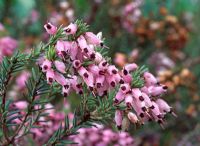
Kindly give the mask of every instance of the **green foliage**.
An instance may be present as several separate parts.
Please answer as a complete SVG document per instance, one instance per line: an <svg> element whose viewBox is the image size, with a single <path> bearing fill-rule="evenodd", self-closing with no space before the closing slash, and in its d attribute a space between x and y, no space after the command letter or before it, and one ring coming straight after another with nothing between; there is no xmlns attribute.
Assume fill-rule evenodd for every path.
<svg viewBox="0 0 200 146"><path fill-rule="evenodd" d="M14 54L14 56L9 59L6 57L4 57L4 58L1 65L0 66L0 96L4 96L2 95L4 94L7 87L7 85L11 77L11 75L12 75L17 72L21 71L26 63L26 58L24 54L21 54L18 52Z"/></svg>
<svg viewBox="0 0 200 146"><path fill-rule="evenodd" d="M76 33L76 38L84 33L88 31L89 25L88 26L86 22L85 24L82 20L76 20L75 24L77 24L78 29Z"/></svg>
<svg viewBox="0 0 200 146"><path fill-rule="evenodd" d="M49 45L49 48L47 52L46 51L46 56L48 60L52 60L52 61L56 59L56 52L54 47L50 47Z"/></svg>
<svg viewBox="0 0 200 146"><path fill-rule="evenodd" d="M148 69L148 68L143 65L144 66L139 67L137 70L132 73L132 79L133 77L132 85L130 85L134 88L140 88L144 86L144 79L142 77L143 73L149 70Z"/></svg>

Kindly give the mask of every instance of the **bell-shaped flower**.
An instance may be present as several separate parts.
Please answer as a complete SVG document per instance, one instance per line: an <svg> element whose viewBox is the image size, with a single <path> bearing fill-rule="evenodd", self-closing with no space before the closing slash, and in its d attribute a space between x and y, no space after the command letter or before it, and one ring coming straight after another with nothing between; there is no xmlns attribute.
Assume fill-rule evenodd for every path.
<svg viewBox="0 0 200 146"><path fill-rule="evenodd" d="M52 63L50 60L46 59L45 58L44 63L43 61L41 68L42 66L42 71L45 72L46 72L51 69Z"/></svg>
<svg viewBox="0 0 200 146"><path fill-rule="evenodd" d="M55 72L51 69L47 70L46 74L47 82L50 84L52 84L55 78L54 73Z"/></svg>
<svg viewBox="0 0 200 146"><path fill-rule="evenodd" d="M115 113L115 122L118 129L121 129L122 125L123 115L122 111L118 110L116 110Z"/></svg>
<svg viewBox="0 0 200 146"><path fill-rule="evenodd" d="M64 29L65 33L68 35L72 34L73 35L77 32L78 26L77 28L77 24L71 23L66 27Z"/></svg>
<svg viewBox="0 0 200 146"><path fill-rule="evenodd" d="M62 73L65 73L65 70L66 68L64 63L60 61L56 60L55 62L54 60L54 64L57 70Z"/></svg>
<svg viewBox="0 0 200 146"><path fill-rule="evenodd" d="M85 35L84 35L88 43L94 45L100 45L101 41L94 33L90 32L86 32Z"/></svg>
<svg viewBox="0 0 200 146"><path fill-rule="evenodd" d="M129 113L127 115L129 120L133 123L134 123L134 124L139 122L139 120L137 116L135 116L137 115L131 112L127 112Z"/></svg>
<svg viewBox="0 0 200 146"><path fill-rule="evenodd" d="M57 27L50 23L50 22L44 25L45 30L46 28L47 33L53 35L57 33Z"/></svg>

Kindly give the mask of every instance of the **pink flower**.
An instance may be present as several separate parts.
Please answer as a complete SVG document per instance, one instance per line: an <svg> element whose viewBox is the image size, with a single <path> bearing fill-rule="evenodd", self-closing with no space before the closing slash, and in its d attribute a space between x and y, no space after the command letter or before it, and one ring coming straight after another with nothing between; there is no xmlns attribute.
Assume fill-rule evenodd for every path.
<svg viewBox="0 0 200 146"><path fill-rule="evenodd" d="M140 122L139 121L138 117L133 113L131 112L129 112L128 115L127 115L130 121L135 124L136 123Z"/></svg>
<svg viewBox="0 0 200 146"><path fill-rule="evenodd" d="M68 85L67 84L67 82L64 76L61 74L57 72L55 72L54 75L54 79L62 86Z"/></svg>
<svg viewBox="0 0 200 146"><path fill-rule="evenodd" d="M126 83L122 84L121 83L120 90L124 93L128 93L126 92L130 91L130 85Z"/></svg>
<svg viewBox="0 0 200 146"><path fill-rule="evenodd" d="M77 29L77 25L73 23L71 23L66 27L65 26L64 30L68 36L69 35L72 34L72 35L76 33Z"/></svg>
<svg viewBox="0 0 200 146"><path fill-rule="evenodd" d="M125 74L127 75L122 74L122 77L123 81L130 84L132 82L132 78L131 74Z"/></svg>
<svg viewBox="0 0 200 146"><path fill-rule="evenodd" d="M73 67L77 69L81 67L81 63L80 60L74 60L72 64L73 64Z"/></svg>
<svg viewBox="0 0 200 146"><path fill-rule="evenodd" d="M55 66L58 71L62 73L65 73L65 70L66 68L64 63L60 61L56 60L57 61L54 61Z"/></svg>
<svg viewBox="0 0 200 146"><path fill-rule="evenodd" d="M96 87L99 88L103 86L105 80L105 76L101 75L100 75L96 77Z"/></svg>
<svg viewBox="0 0 200 146"><path fill-rule="evenodd" d="M86 41L84 37L84 36L81 35L77 40L78 42L78 44L82 50L82 52L83 52L87 53L88 51L88 46Z"/></svg>
<svg viewBox="0 0 200 146"><path fill-rule="evenodd" d="M39 130L41 129L35 128L31 128L31 133L33 133L34 137L39 138L43 137L43 133Z"/></svg>
<svg viewBox="0 0 200 146"><path fill-rule="evenodd" d="M78 80L77 76L72 76L69 80L73 89L77 92L75 93L82 94L83 93L82 86L79 82L78 84Z"/></svg>
<svg viewBox="0 0 200 146"><path fill-rule="evenodd" d="M146 85L149 86L154 85L158 83L156 78L150 73L149 72L145 72L143 75L145 82Z"/></svg>
<svg viewBox="0 0 200 146"><path fill-rule="evenodd" d="M45 24L44 27L46 29L47 33L52 35L56 34L57 30L57 27L53 25L49 22L50 23Z"/></svg>
<svg viewBox="0 0 200 146"><path fill-rule="evenodd" d="M123 92L119 91L118 91L115 97L115 103L119 103L124 100L125 96L125 94Z"/></svg>
<svg viewBox="0 0 200 146"><path fill-rule="evenodd" d="M62 41L58 40L56 44L56 51L59 56L62 57L66 56L68 54L65 52L65 48L64 41Z"/></svg>
<svg viewBox="0 0 200 146"><path fill-rule="evenodd" d="M149 93L153 96L157 96L162 94L166 92L167 90L167 86L152 86L148 87L148 89Z"/></svg>
<svg viewBox="0 0 200 146"><path fill-rule="evenodd" d="M85 35L85 37L88 43L94 45L100 45L102 42L101 41L94 33L90 32L86 32Z"/></svg>
<svg viewBox="0 0 200 146"><path fill-rule="evenodd" d="M0 31L4 31L5 29L2 23L0 23Z"/></svg>
<svg viewBox="0 0 200 146"><path fill-rule="evenodd" d="M78 46L76 42L72 42L71 44L70 53L69 51L70 55L70 58L73 60L77 59L78 50Z"/></svg>
<svg viewBox="0 0 200 146"><path fill-rule="evenodd" d="M14 107L16 107L18 109L23 110L27 108L28 106L28 102L24 101L18 101L14 103Z"/></svg>
<svg viewBox="0 0 200 146"><path fill-rule="evenodd" d="M114 76L112 75L107 75L106 78L106 80L111 88L114 88L117 84L117 83Z"/></svg>
<svg viewBox="0 0 200 146"><path fill-rule="evenodd" d="M125 65L124 70L123 68L124 75L125 75L131 72L136 70L138 67L135 63L131 63L133 64L129 64Z"/></svg>
<svg viewBox="0 0 200 146"><path fill-rule="evenodd" d="M12 55L14 51L17 47L18 43L17 45L17 41L10 37L4 37L0 39L0 57L2 58L4 56L8 56Z"/></svg>
<svg viewBox="0 0 200 146"><path fill-rule="evenodd" d="M133 104L132 106L133 100L133 98L131 94L127 94L125 97L125 104L126 104L128 108L132 108Z"/></svg>
<svg viewBox="0 0 200 146"><path fill-rule="evenodd" d="M70 87L68 85L65 89L65 87L62 88L62 93L64 97L67 97L68 96L70 91Z"/></svg>
<svg viewBox="0 0 200 146"><path fill-rule="evenodd" d="M52 63L50 60L46 59L45 61L44 59L44 63L43 61L41 68L42 66L42 71L45 72L46 72L51 69Z"/></svg>
<svg viewBox="0 0 200 146"><path fill-rule="evenodd" d="M85 82L91 90L93 90L94 84L94 80L93 75L89 72L83 67L80 67L78 70L78 72L82 77Z"/></svg>
<svg viewBox="0 0 200 146"><path fill-rule="evenodd" d="M47 70L46 74L47 82L50 84L52 84L54 80L55 76L54 75L54 71L50 69L51 70Z"/></svg>
<svg viewBox="0 0 200 146"><path fill-rule="evenodd" d="M28 71L24 71L19 75L21 76L18 76L16 80L17 86L21 89L25 88L26 84L25 83L28 79L30 77L30 73Z"/></svg>
<svg viewBox="0 0 200 146"><path fill-rule="evenodd" d="M99 72L100 70L98 66L93 64L92 64L88 66L88 70L95 76L99 76Z"/></svg>
<svg viewBox="0 0 200 146"><path fill-rule="evenodd" d="M102 55L100 53L96 52L95 55L95 60L93 60L97 63L100 63L103 59Z"/></svg>
<svg viewBox="0 0 200 146"><path fill-rule="evenodd" d="M118 110L116 110L115 115L115 121L118 129L121 129L122 125L123 115L122 116L122 111Z"/></svg>
<svg viewBox="0 0 200 146"><path fill-rule="evenodd" d="M71 48L72 48L72 43L74 42L68 41L63 41L64 47L65 52L68 53L69 53Z"/></svg>
<svg viewBox="0 0 200 146"><path fill-rule="evenodd" d="M133 96L137 99L139 99L142 95L142 93L139 88L133 88L132 91Z"/></svg>
<svg viewBox="0 0 200 146"><path fill-rule="evenodd" d="M145 103L145 106L149 108L152 106L152 100L151 102L150 98L146 93L142 92L142 97Z"/></svg>
<svg viewBox="0 0 200 146"><path fill-rule="evenodd" d="M156 102L158 106L160 111L164 114L170 112L171 112L171 107L166 103L167 102L162 99L157 99Z"/></svg>
<svg viewBox="0 0 200 146"><path fill-rule="evenodd" d="M110 75L117 74L118 73L118 69L113 65L109 65L111 66L108 66L108 72Z"/></svg>
<svg viewBox="0 0 200 146"><path fill-rule="evenodd" d="M157 104L153 101L152 100L152 105L151 110L154 116L154 118L161 118L158 116L162 115Z"/></svg>

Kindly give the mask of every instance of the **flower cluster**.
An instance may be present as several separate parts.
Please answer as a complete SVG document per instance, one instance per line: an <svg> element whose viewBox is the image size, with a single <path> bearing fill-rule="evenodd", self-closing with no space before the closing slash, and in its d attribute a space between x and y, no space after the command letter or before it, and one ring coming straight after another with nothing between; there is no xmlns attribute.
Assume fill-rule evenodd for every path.
<svg viewBox="0 0 200 146"><path fill-rule="evenodd" d="M172 112L172 108L164 101L165 100L158 98L167 91L167 86L163 85L160 84L152 74L148 72L144 72L143 76L145 83L143 87L141 88L137 88L131 87L131 81L134 80L131 76L130 74L130 70L128 71L124 68L123 73L126 78L125 79L125 83L121 85L119 90L115 98L115 103L119 103L123 101L124 101L128 109L132 110L133 108L136 113L136 114L130 111L126 112L121 111L117 110L115 114L115 120L118 127L121 128L122 125L123 115L126 114L131 122L134 123L142 122L142 123L153 120L157 122L162 125L163 124L163 120L166 113L171 113L174 115L176 115Z"/></svg>
<svg viewBox="0 0 200 146"><path fill-rule="evenodd" d="M77 135L70 136L68 139L78 143L79 146L83 146L87 145L88 146L92 145L101 146L115 145L118 146L118 145L123 146L129 146L133 145L134 141L134 139L126 132L120 132L122 133L115 132L108 128L105 128L101 125L99 125L95 124L95 127L89 128L82 128L78 130L79 134ZM56 111L54 106L50 103L45 105L46 113L49 116L39 117L38 121L33 125L38 127L40 128L28 127L30 128L30 132L32 137L37 144L37 145L41 145L47 141L50 137L59 127L62 121L62 123L64 123L65 115L65 113ZM25 111L26 108L27 110L28 103L25 101L21 100L16 102L12 104L10 108L13 110L20 110L20 115L14 114L11 118L17 115L17 116L24 117ZM18 118L14 120L11 122L14 124L21 124L23 120L23 118ZM70 127L72 127L72 121L74 116L72 113L68 113L68 115L70 122ZM66 100L64 104L64 109L66 110L70 110L70 106L68 102ZM33 108L36 110L41 108L42 107L36 106ZM23 130L18 133L20 137L22 133L23 135ZM18 143L23 143L23 140L19 140ZM87 136L88 140L86 142L85 139ZM36 114L33 118L33 119L37 117Z"/></svg>
<svg viewBox="0 0 200 146"><path fill-rule="evenodd" d="M133 123L137 123L139 121L144 122L150 120L154 120L162 125L163 119L166 113L172 112L171 108L164 100L160 99L156 99L156 97L159 97L167 91L167 86L159 84L159 83L153 75L146 70L142 71L135 63L127 64L124 66L122 70L117 69L114 65L110 64L106 58L98 52L99 48L104 50L104 46L103 42L99 36L87 31L80 34L79 32L79 27L76 23L72 23L63 29L66 36L68 36L68 40L61 39L56 42L55 48L49 49L49 53L39 61L42 70L46 75L47 80L49 84L56 82L62 86L62 93L64 96L68 96L72 90L79 94L83 94L83 87L86 83L87 88L92 92L94 96L105 96L114 89L117 91L114 101L114 105L124 104L126 107L126 112L121 110L116 110L115 117L116 124L118 128L121 128L124 115L126 115ZM47 32L52 35L56 34L58 28L49 23L44 26ZM145 84L137 85L137 81L143 81ZM131 112L132 109L134 109L135 113ZM134 75L138 74L137 77Z"/></svg>
<svg viewBox="0 0 200 146"><path fill-rule="evenodd" d="M169 69L173 69L175 67L175 63L172 59L168 57L166 53L160 52L155 52L153 53L152 53L148 60L150 65L154 66L155 69L158 73ZM159 62L156 60L160 60Z"/></svg>
<svg viewBox="0 0 200 146"><path fill-rule="evenodd" d="M111 129L105 128L104 127L100 125L95 125L98 127L87 128L83 128L79 129L79 135L69 137L75 142L78 143L78 146L107 146L111 145L118 146L133 146L134 144L134 139L126 132L120 132L120 133L112 131Z"/></svg>
<svg viewBox="0 0 200 146"><path fill-rule="evenodd" d="M40 118L35 122L34 126L36 127L29 127L29 125L30 124L26 123L26 128L30 130L31 135L35 141L39 145L41 145L47 141L51 136L59 127L61 123L60 123L61 121L64 122L65 114L64 112L60 112L56 111L54 106L51 104L49 103L45 105L45 114L48 114L48 116L40 116L39 118L37 114L32 117L34 119ZM22 100L13 103L10 108L13 110L19 110L20 112L19 114L17 113L11 116L13 117L17 116L20 117L15 119L11 122L14 124L21 124L23 121L26 113L25 110L26 110L28 106L28 102ZM64 104L64 108L65 110L69 110L69 106L68 102L65 102ZM38 110L42 108L41 107L40 105L36 105L35 107L34 105L34 110ZM19 135L20 137L23 133L25 129L21 129L21 131L19 131ZM73 114L68 114L70 120L71 119L73 118ZM13 126L13 129L17 128ZM19 143L21 142L19 141L18 141Z"/></svg>
<svg viewBox="0 0 200 146"><path fill-rule="evenodd" d="M140 8L143 2L143 0L137 0L133 1L124 6L122 13L123 11L122 16L122 24L125 29L129 32L132 33L133 31L133 26L139 19L141 15L141 11Z"/></svg>

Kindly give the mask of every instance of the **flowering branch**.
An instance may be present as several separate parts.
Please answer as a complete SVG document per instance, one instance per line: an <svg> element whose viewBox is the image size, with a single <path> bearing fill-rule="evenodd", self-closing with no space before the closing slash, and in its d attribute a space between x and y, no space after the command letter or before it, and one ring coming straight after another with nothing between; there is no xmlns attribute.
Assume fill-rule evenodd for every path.
<svg viewBox="0 0 200 146"><path fill-rule="evenodd" d="M165 101L160 98L167 90L167 86L160 84L152 74L148 72L147 68L143 66L140 67L134 63L125 65L122 70L117 69L114 65L111 64L109 59L106 55L105 51L107 47L104 44L101 33L96 35L92 32L88 32L88 25L79 20L63 28L62 26L58 28L50 23L45 24L45 29L51 36L49 42L45 45L41 43L37 50L32 50L31 54L27 56L23 55L19 55L14 57L9 60L4 59L1 69L2 76L1 79L1 94L2 98L1 107L1 126L4 132L5 141L2 145L14 144L21 140L25 135L31 135L37 139L43 136L43 131L50 130L46 127L51 127L47 121L55 121L54 117L57 113L52 108L49 97L53 92L58 94L61 93L65 98L70 96L71 92L75 92L81 96L80 106L76 109L71 122L68 115L58 116L58 126L49 132L45 140L40 139L42 144L50 145L69 144L74 143L68 139L70 136L78 134L80 129L95 126L95 123L105 124L111 122L114 117L117 128L121 130L125 126L123 120L129 119L133 124L139 123L144 123L150 120L154 120L162 126L164 122L164 118L167 113L173 113L172 109ZM5 99L7 86L12 74L17 71L21 70L25 63L34 60L41 67L38 69L32 69L32 75L26 84L27 92L26 101L17 102L12 105L6 103ZM12 131L12 136L9 131ZM64 119L60 117L65 117Z"/></svg>

